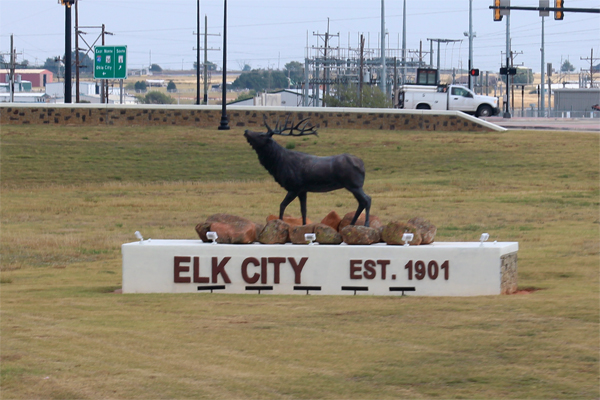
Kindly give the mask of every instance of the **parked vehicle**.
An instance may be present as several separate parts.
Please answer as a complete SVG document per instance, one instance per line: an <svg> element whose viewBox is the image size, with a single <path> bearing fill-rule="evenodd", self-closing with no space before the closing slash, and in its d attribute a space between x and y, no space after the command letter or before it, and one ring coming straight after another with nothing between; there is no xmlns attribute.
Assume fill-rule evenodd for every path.
<svg viewBox="0 0 600 400"><path fill-rule="evenodd" d="M454 85L405 85L400 88L396 97L398 99L397 108L410 109L451 110L455 110L460 111L480 117L485 117L499 114L500 110L498 106L498 98L490 96L477 95L467 88L462 86Z"/></svg>

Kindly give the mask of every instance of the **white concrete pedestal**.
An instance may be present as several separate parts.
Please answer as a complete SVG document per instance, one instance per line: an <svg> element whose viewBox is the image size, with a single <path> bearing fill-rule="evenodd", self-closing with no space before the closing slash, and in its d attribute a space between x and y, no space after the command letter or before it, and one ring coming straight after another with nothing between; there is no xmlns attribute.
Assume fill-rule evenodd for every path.
<svg viewBox="0 0 600 400"><path fill-rule="evenodd" d="M460 296L495 295L515 292L517 285L517 242L485 243L438 242L423 246L393 246L382 244L366 246L334 245L265 245L261 244L235 245L204 243L199 240L147 240L122 245L123 265L123 293L169 293L202 292L278 294L377 295Z"/></svg>

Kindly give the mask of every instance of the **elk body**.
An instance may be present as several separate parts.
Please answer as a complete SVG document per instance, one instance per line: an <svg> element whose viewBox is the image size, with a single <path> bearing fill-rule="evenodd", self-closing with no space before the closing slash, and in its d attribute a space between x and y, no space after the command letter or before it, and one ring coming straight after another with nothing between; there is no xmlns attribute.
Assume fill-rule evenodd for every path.
<svg viewBox="0 0 600 400"><path fill-rule="evenodd" d="M369 226L369 216L371 199L363 190L365 175L364 162L358 157L348 154L321 157L287 149L278 144L272 137L273 135L292 136L317 135L317 131L312 127L306 127L305 119L296 124L289 127L287 118L284 127L280 128L278 122L274 131L269 127L265 119L266 133L246 130L244 136L257 154L260 162L274 178L277 183L287 190L287 194L280 206L279 219L283 219L285 209L295 198L299 198L303 223L306 224L306 201L308 192L327 192L344 188L351 192L358 202L358 207L351 224L355 224L362 211L366 211L365 226ZM294 134L294 130L299 132Z"/></svg>

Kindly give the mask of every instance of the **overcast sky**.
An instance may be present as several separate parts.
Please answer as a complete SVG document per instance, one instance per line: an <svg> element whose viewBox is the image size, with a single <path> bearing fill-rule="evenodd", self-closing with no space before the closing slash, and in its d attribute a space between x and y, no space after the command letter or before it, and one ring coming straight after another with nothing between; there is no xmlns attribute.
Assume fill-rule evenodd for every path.
<svg viewBox="0 0 600 400"><path fill-rule="evenodd" d="M329 18L329 32L333 35L331 45L338 48L345 58L349 48L358 49L360 33L366 37L366 47L378 48L381 29L381 0L228 0L228 69L240 69L245 63L254 68L282 68L290 61L304 61L308 47L323 45L322 37L314 35L326 33ZM106 30L115 34L106 38L106 45L126 45L128 49L128 68L138 68L154 63L165 69L191 69L195 60L196 0L79 0L79 26L106 26ZM20 54L18 60L26 59L32 64L42 64L48 58L64 54L65 9L55 0L0 0L0 53L10 52L10 35L14 34L15 47ZM407 0L407 49L419 51L420 41L425 52L429 50L428 38L454 39L463 41L440 45L440 63L443 68L468 68L468 39L463 33L469 29L469 0ZM600 14L582 13L566 13L563 21L555 21L552 14L545 18L546 61L558 69L562 60L568 59L577 69L589 67L589 62L579 59L589 57L593 47L594 58L600 58ZM474 66L482 70L498 71L505 48L506 22L493 22L490 0L473 0ZM540 72L541 19L536 11L513 11L511 15L512 50L519 53L514 61ZM385 0L385 25L388 32L388 49L402 48L402 0ZM204 15L208 17L208 34L223 34L223 0L201 0L201 32L204 32ZM566 7L600 8L600 0L566 0ZM86 41L91 45L98 36L100 29L84 28ZM222 36L208 36L208 48L222 49ZM221 50L208 51L210 61L222 66ZM539 0L512 0L511 5L536 7Z"/></svg>

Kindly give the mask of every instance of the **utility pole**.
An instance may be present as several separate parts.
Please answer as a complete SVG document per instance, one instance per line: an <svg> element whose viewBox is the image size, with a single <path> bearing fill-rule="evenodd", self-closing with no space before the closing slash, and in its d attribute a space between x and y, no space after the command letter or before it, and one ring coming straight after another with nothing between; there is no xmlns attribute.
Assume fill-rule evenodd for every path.
<svg viewBox="0 0 600 400"><path fill-rule="evenodd" d="M197 0L197 21L196 44L196 89L197 93L196 100L196 105L200 105L200 0Z"/></svg>
<svg viewBox="0 0 600 400"><path fill-rule="evenodd" d="M403 19L402 42L402 74L401 72L402 80L402 85L406 84L405 83L406 75L406 0L403 0ZM422 50L420 48L419 57L420 62L421 60ZM422 47L422 41L421 44Z"/></svg>
<svg viewBox="0 0 600 400"><path fill-rule="evenodd" d="M12 33L10 41L11 45L10 56L10 75L9 79L10 93L10 102L14 104L14 92L15 70L15 60L16 56L14 46L14 39Z"/></svg>
<svg viewBox="0 0 600 400"><path fill-rule="evenodd" d="M540 113L541 113L540 117L545 117L545 102L544 98L545 82L545 35L544 26L545 16L542 16L541 35L541 87L540 92L541 90L540 105Z"/></svg>
<svg viewBox="0 0 600 400"><path fill-rule="evenodd" d="M208 105L208 99L207 95L208 91L208 60L207 55L208 50L220 50L220 48L208 48L207 41L207 36L222 36L219 34L208 34L207 29L207 16L205 15L204 33L202 35L198 32L193 32L193 34L197 36L197 47L193 48L197 53L197 98L196 104L201 104ZM199 78L200 70L200 50L203 50L204 54L204 63L202 64L203 74L203 98L201 103L200 101L200 82ZM204 36L204 43L203 47L199 47L200 36Z"/></svg>
<svg viewBox="0 0 600 400"><path fill-rule="evenodd" d="M386 95L387 89L387 74L386 68L385 45L385 36L386 38L385 29L385 17L384 0L381 0L381 51L382 69L381 86L383 95L387 97Z"/></svg>
<svg viewBox="0 0 600 400"><path fill-rule="evenodd" d="M472 10L472 0L469 0L469 30L468 34L469 42L469 53L468 68L469 72L468 77L468 85L469 89L473 90L473 84L470 70L473 68L473 33Z"/></svg>
<svg viewBox="0 0 600 400"><path fill-rule="evenodd" d="M361 33L360 42L360 58L359 79L359 107L362 107L362 94L364 71L363 72L364 64L364 37Z"/></svg>
<svg viewBox="0 0 600 400"><path fill-rule="evenodd" d="M330 73L329 75L330 69L328 68L327 61L327 52L329 41L329 18L326 19L328 19L327 26L327 30L325 34L324 62L325 61L324 67L325 89L323 102L322 106L325 107L326 105L326 100L325 100L329 95L329 79ZM269 77L270 79L270 75L269 73Z"/></svg>
<svg viewBox="0 0 600 400"><path fill-rule="evenodd" d="M600 60L600 58L594 58L593 53L593 47L591 50L590 56L591 57L587 58L580 57L581 60L590 61L590 88L593 88L594 86L593 71L594 73L594 62Z"/></svg>

